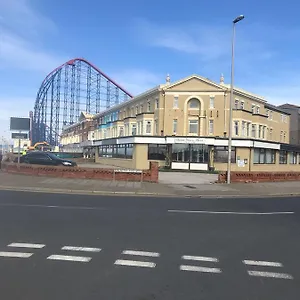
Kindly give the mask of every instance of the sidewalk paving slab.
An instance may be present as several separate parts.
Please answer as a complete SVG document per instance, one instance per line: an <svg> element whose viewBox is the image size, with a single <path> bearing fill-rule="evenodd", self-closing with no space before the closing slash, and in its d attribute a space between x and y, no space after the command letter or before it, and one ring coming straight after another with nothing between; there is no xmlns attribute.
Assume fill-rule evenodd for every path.
<svg viewBox="0 0 300 300"><path fill-rule="evenodd" d="M146 195L153 196L190 197L254 197L283 196L300 195L300 182L249 183L219 184L208 183L198 184L172 184L120 181L111 181L87 179L76 179L34 176L11 174L0 172L0 189L5 190L37 191L42 192L65 193L94 194Z"/></svg>

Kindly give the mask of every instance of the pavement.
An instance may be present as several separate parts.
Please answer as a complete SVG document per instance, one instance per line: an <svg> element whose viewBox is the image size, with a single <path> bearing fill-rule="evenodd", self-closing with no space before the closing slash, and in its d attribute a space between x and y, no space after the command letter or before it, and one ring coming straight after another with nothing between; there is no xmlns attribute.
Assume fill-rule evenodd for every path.
<svg viewBox="0 0 300 300"><path fill-rule="evenodd" d="M221 199L215 198L189 199L181 197L173 198L163 197L99 196L0 191L0 298L7 300L51 300L55 299L90 300L98 299L131 300L201 300L240 299L255 300L259 299L286 300L299 300L300 288L300 278L299 259L300 248L299 231L300 197L274 198L235 198Z"/></svg>
<svg viewBox="0 0 300 300"><path fill-rule="evenodd" d="M60 178L9 174L0 171L0 190L12 190L60 193L87 194L104 194L108 195L112 194L125 195L161 196L180 197L237 197L241 196L245 197L294 196L300 196L300 182L294 182L256 183L234 183L229 185L225 184L218 184L214 183L215 179L208 174L195 173L192 178L189 174L179 173L168 173L168 180L162 180L158 183L119 181L92 180L88 179L78 179ZM165 176L163 172L160 176ZM172 176L175 176L172 182Z"/></svg>

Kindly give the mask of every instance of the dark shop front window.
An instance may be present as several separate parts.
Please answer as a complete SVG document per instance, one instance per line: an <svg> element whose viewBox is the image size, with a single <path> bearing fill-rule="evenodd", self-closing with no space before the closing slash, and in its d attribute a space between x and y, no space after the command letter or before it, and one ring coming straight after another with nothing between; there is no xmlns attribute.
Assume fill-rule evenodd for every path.
<svg viewBox="0 0 300 300"><path fill-rule="evenodd" d="M287 164L287 151L281 150L280 149L279 156L279 164Z"/></svg>
<svg viewBox="0 0 300 300"><path fill-rule="evenodd" d="M228 161L228 147L222 146L218 146L214 147L214 162L221 163L227 163ZM231 152L231 163L235 163L236 161L236 151L235 147L232 147Z"/></svg>
<svg viewBox="0 0 300 300"><path fill-rule="evenodd" d="M99 146L99 157L113 158L117 158L132 159L133 148L133 144L120 144L118 145L107 145Z"/></svg>
<svg viewBox="0 0 300 300"><path fill-rule="evenodd" d="M172 146L172 162L177 162L198 163L207 163L209 158L208 150L208 146L206 145L194 144L175 144L173 145Z"/></svg>
<svg viewBox="0 0 300 300"><path fill-rule="evenodd" d="M148 147L148 160L165 160L166 156L167 149L167 145L153 144L149 144Z"/></svg>

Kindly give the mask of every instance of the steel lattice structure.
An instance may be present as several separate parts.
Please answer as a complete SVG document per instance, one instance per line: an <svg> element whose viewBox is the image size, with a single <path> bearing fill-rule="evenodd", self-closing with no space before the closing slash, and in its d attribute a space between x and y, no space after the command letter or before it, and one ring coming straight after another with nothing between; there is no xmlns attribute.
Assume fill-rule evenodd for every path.
<svg viewBox="0 0 300 300"><path fill-rule="evenodd" d="M96 67L84 59L79 58L75 58L63 64L49 73L43 81L37 95L34 110L32 126L32 142L46 141L53 146L59 144L59 136L64 126L72 125L78 121L81 112L86 112L90 114L96 114L131 98L133 96L120 86Z"/></svg>

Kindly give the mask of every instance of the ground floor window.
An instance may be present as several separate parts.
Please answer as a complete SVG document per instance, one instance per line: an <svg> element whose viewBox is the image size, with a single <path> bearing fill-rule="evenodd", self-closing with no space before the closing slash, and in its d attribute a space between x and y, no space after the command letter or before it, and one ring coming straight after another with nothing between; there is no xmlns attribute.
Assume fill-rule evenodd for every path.
<svg viewBox="0 0 300 300"><path fill-rule="evenodd" d="M256 148L254 150L254 154L253 163L256 164L275 164L276 150L272 149Z"/></svg>
<svg viewBox="0 0 300 300"><path fill-rule="evenodd" d="M298 157L297 152L289 152L289 163L292 164L297 164L297 155Z"/></svg>
<svg viewBox="0 0 300 300"><path fill-rule="evenodd" d="M172 145L172 162L177 162L196 163L208 163L209 155L208 146L206 145L194 144L176 144Z"/></svg>
<svg viewBox="0 0 300 300"><path fill-rule="evenodd" d="M99 157L116 158L119 158L132 159L133 148L133 144L120 144L118 145L105 145L99 146L98 153L99 153Z"/></svg>
<svg viewBox="0 0 300 300"><path fill-rule="evenodd" d="M167 145L153 144L149 144L148 147L148 160L165 160L167 151Z"/></svg>
<svg viewBox="0 0 300 300"><path fill-rule="evenodd" d="M218 146L214 147L214 162L221 163L227 163L228 161L228 147L224 146ZM236 148L234 147L232 147L231 152L231 163L235 163L236 161Z"/></svg>
<svg viewBox="0 0 300 300"><path fill-rule="evenodd" d="M282 164L287 164L287 151L281 150L279 153L279 163Z"/></svg>

